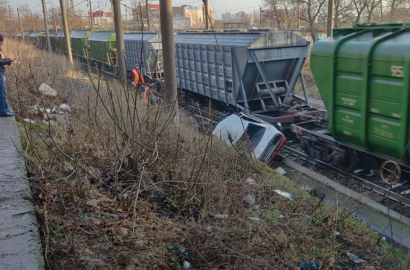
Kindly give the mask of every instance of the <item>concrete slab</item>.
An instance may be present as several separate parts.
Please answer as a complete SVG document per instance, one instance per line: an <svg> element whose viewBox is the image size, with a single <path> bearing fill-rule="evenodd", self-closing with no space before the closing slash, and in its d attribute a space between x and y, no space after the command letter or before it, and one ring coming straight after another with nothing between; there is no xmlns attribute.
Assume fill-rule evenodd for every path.
<svg viewBox="0 0 410 270"><path fill-rule="evenodd" d="M44 263L36 217L34 213L34 208L31 199L30 187L27 181L27 174L24 161L17 149L21 148L20 138L14 117L0 118L0 269L15 270L37 270L44 269Z"/></svg>

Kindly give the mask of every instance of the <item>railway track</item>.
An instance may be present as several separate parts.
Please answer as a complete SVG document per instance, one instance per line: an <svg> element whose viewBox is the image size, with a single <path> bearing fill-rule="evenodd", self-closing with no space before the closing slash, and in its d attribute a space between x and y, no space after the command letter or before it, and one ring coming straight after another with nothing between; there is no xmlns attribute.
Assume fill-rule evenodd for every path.
<svg viewBox="0 0 410 270"><path fill-rule="evenodd" d="M378 173L357 169L354 173L346 173L331 165L307 156L299 147L297 141L290 141L282 150L280 155L282 159L287 159L315 172L315 173L325 177L349 189L354 191L387 208L390 215L395 216L397 220L403 216L410 221L410 181L401 180L397 185L390 186L384 183L381 179ZM210 127L211 119L214 126L228 116L232 112L223 112L213 109L211 114L208 108L203 104L197 101L193 101L188 105L183 108L192 115L198 122L200 129L205 132L210 132Z"/></svg>
<svg viewBox="0 0 410 270"><path fill-rule="evenodd" d="M317 160L306 155L295 142L290 141L283 149L280 154L281 158L290 160L299 164L304 167L312 170L319 174L324 176L335 182L359 193L384 206L400 215L410 219L410 181L402 181L395 185L389 186L382 182L378 174L372 174L358 169L356 174L352 174L344 172L333 166L324 162ZM211 110L203 103L193 100L188 103L184 103L181 98L179 104L197 120L199 129L203 132L207 133L213 130L214 126L233 112L222 111L213 109ZM102 71L113 78L117 78L111 73ZM92 68L92 72L97 72L97 68ZM211 130L211 122L213 126Z"/></svg>
<svg viewBox="0 0 410 270"><path fill-rule="evenodd" d="M326 163L310 157L298 149L296 142L289 142L282 150L280 155L283 159L287 159L292 161L319 174L324 176L341 185L357 192L401 215L407 218L410 218L410 182L403 180L397 184L389 187L383 183L379 176L369 173L365 177L361 176L357 169L357 174L346 173Z"/></svg>

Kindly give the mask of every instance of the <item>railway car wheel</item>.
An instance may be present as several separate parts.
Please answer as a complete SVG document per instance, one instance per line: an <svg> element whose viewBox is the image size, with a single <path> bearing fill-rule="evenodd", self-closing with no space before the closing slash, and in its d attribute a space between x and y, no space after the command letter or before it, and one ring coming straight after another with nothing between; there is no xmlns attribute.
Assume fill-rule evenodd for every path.
<svg viewBox="0 0 410 270"><path fill-rule="evenodd" d="M344 149L345 151L345 153L342 161L339 163L338 168L343 171L346 172L351 172L356 169L356 168L358 164L358 160L357 156L356 151L355 151L351 149Z"/></svg>
<svg viewBox="0 0 410 270"><path fill-rule="evenodd" d="M398 183L401 177L402 171L399 164L396 162L390 160L386 160L380 167L380 171L379 172L382 179L385 183L390 185L394 185Z"/></svg>

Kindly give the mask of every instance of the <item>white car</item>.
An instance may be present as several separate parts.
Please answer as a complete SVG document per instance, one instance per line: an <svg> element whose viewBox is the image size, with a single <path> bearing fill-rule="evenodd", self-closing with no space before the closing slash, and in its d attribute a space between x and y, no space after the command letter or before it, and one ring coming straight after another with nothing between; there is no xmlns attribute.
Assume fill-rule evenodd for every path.
<svg viewBox="0 0 410 270"><path fill-rule="evenodd" d="M257 119L253 119L245 115L240 115L232 114L217 124L213 132L214 136L218 137L229 145L237 147L244 150L259 160L267 164L271 164L287 141L283 134L272 125L264 122Z"/></svg>

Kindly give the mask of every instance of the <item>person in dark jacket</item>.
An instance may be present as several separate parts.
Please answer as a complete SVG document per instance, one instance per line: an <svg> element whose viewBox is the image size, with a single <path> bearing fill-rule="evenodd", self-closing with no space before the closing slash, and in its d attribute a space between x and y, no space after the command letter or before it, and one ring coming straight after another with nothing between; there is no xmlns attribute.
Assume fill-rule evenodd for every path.
<svg viewBox="0 0 410 270"><path fill-rule="evenodd" d="M6 91L5 84L5 78L4 74L5 70L5 66L10 64L15 61L15 59L5 58L1 58L1 53L0 56L0 117L10 117L16 115L11 111L10 110L8 104ZM4 38L0 33L0 46L3 45Z"/></svg>

